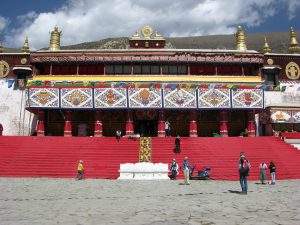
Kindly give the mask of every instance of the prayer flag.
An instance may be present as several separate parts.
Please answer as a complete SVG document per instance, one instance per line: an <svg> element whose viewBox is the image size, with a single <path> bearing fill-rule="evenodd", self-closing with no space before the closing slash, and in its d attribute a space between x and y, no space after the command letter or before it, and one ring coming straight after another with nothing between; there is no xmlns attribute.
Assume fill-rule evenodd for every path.
<svg viewBox="0 0 300 225"><path fill-rule="evenodd" d="M8 83L8 88L11 88L13 85L15 81L16 80L9 80L7 81Z"/></svg>

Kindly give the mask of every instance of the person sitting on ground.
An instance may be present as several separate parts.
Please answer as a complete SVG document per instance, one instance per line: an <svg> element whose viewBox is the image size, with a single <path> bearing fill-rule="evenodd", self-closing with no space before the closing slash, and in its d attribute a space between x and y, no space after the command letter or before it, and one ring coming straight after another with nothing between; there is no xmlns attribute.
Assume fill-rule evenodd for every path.
<svg viewBox="0 0 300 225"><path fill-rule="evenodd" d="M181 152L180 145L180 141L181 143L180 138L180 137L178 134L177 137L175 139L175 148L173 149L174 151L174 153L180 153Z"/></svg>
<svg viewBox="0 0 300 225"><path fill-rule="evenodd" d="M116 137L117 141L120 141L121 135L122 134L120 130L117 130L116 133Z"/></svg>
<svg viewBox="0 0 300 225"><path fill-rule="evenodd" d="M83 161L81 160L79 160L78 167L77 171L78 169L78 174L76 178L78 180L79 180L83 179L84 169L83 165Z"/></svg>
<svg viewBox="0 0 300 225"><path fill-rule="evenodd" d="M179 167L177 161L176 163L176 159L173 159L170 166L171 175L170 179L171 177L171 180L176 180L176 176L179 174L178 169Z"/></svg>

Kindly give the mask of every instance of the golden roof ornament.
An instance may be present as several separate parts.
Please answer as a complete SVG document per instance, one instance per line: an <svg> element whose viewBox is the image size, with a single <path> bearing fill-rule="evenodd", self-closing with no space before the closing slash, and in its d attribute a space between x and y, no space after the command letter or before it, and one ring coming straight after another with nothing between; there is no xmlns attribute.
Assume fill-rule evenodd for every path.
<svg viewBox="0 0 300 225"><path fill-rule="evenodd" d="M155 35L155 37L153 38L158 39L164 39L162 35L160 35L156 30Z"/></svg>
<svg viewBox="0 0 300 225"><path fill-rule="evenodd" d="M28 40L28 37L26 37L24 43L22 50L24 53L29 53L30 52Z"/></svg>
<svg viewBox="0 0 300 225"><path fill-rule="evenodd" d="M140 37L138 31L136 31L134 35L133 35L131 39L140 39Z"/></svg>
<svg viewBox="0 0 300 225"><path fill-rule="evenodd" d="M243 30L241 26L238 26L237 29L237 31L235 35L236 37L236 50L243 51L247 51L246 43L245 39L246 39L244 30Z"/></svg>
<svg viewBox="0 0 300 225"><path fill-rule="evenodd" d="M290 32L290 42L289 53L293 54L298 53L300 52L300 48L298 43L296 39L296 34L293 28L294 27L291 27Z"/></svg>
<svg viewBox="0 0 300 225"><path fill-rule="evenodd" d="M0 31L0 53L4 52L3 51L2 44L2 33Z"/></svg>
<svg viewBox="0 0 300 225"><path fill-rule="evenodd" d="M264 54L269 53L270 53L271 50L267 41L267 39L268 38L264 37L264 43L263 52Z"/></svg>
<svg viewBox="0 0 300 225"><path fill-rule="evenodd" d="M50 43L49 50L53 51L60 50L60 37L62 32L60 31L58 31L58 26L55 26L53 31L51 32Z"/></svg>
<svg viewBox="0 0 300 225"><path fill-rule="evenodd" d="M144 26L142 29L142 32L144 39L151 39L151 35L153 34L153 30L152 27L148 26Z"/></svg>

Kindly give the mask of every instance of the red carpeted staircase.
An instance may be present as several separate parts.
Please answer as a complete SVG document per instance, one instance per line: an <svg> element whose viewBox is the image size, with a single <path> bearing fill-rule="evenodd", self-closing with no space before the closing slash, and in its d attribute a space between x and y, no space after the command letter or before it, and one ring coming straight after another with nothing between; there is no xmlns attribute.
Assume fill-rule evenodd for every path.
<svg viewBox="0 0 300 225"><path fill-rule="evenodd" d="M139 141L134 141L123 138L119 142L114 138L101 138L79 137L74 138L54 137L8 137L2 136L0 139L0 159L1 177L42 177L71 178L77 176L77 165L79 160L84 160L85 178L117 178L119 174L120 163L134 163L138 161L139 147Z"/></svg>
<svg viewBox="0 0 300 225"><path fill-rule="evenodd" d="M62 137L6 137L0 137L0 159L1 177L42 177L71 178L76 176L77 172L77 164L80 159L84 161L85 173L85 178L103 178L116 179L119 175L119 167L121 163L134 163L138 162L139 156L139 140L134 141L123 138L118 143L114 137L99 138L81 137L66 138ZM176 158L181 167L184 156L188 156L192 165L196 165L195 171L203 169L206 165L210 165L212 169L211 178L218 180L238 180L237 163L241 151L245 152L251 163L252 167L249 178L252 180L259 180L259 171L258 166L263 161L268 164L272 160L275 164L277 169L276 173L277 179L300 179L300 151L276 137L266 137L244 138L239 137L219 138L199 138L181 138L181 154L173 154L174 138L152 138L152 161L155 163L170 163L173 158ZM182 171L179 177L182 178Z"/></svg>
<svg viewBox="0 0 300 225"><path fill-rule="evenodd" d="M188 156L190 163L196 166L194 175L196 175L198 170L204 169L206 165L211 165L211 178L218 180L238 180L238 166L239 154L243 150L250 161L252 167L250 173L249 179L254 180L259 180L259 171L258 167L261 162L265 162L269 165L270 161L274 162L276 166L276 179L300 179L300 151L276 137L257 137L253 138L231 137L227 138L181 138L181 153L176 155L173 151L174 145L174 138L168 138L164 139L158 138L152 138L152 161L158 163L156 162L170 163L173 158L175 157L181 168L184 156ZM181 169L180 171L179 179L183 177ZM268 169L268 178L270 178L269 171Z"/></svg>

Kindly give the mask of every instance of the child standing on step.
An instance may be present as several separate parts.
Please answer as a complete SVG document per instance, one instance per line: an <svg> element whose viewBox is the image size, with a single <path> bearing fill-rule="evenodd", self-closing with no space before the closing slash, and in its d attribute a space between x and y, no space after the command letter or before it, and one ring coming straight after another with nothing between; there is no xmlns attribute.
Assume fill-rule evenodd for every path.
<svg viewBox="0 0 300 225"><path fill-rule="evenodd" d="M80 160L79 159L78 167L77 171L78 169L78 174L76 178L76 179L80 180L83 179L83 175L84 171L83 162L84 161Z"/></svg>

